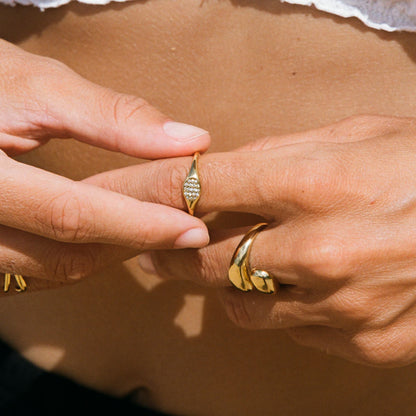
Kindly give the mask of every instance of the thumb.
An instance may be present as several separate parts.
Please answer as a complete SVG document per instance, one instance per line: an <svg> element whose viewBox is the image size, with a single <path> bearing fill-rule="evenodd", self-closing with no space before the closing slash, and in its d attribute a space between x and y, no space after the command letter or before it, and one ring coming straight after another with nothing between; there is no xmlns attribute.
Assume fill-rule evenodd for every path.
<svg viewBox="0 0 416 416"><path fill-rule="evenodd" d="M55 130L66 132L66 136L72 137L83 142L110 150L117 151L133 156L151 159L156 158L173 157L191 154L197 151L204 152L210 144L210 137L208 132L198 127L174 121L170 119L141 98L134 96L119 93L86 80L72 71L68 71L70 79L66 82L59 81L59 86L56 90L52 85L51 91L60 91L50 99L49 109L55 113L52 120L56 120L62 125Z"/></svg>

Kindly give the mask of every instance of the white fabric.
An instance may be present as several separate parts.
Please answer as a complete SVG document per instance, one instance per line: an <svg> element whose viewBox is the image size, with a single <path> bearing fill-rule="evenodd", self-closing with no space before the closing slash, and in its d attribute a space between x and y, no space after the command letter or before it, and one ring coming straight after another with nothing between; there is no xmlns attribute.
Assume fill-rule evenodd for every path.
<svg viewBox="0 0 416 416"><path fill-rule="evenodd" d="M318 9L329 13L344 17L355 17L359 19L368 26L377 29L389 31L409 31L416 32L416 0L280 0L284 2L309 6L314 6ZM54 8L68 3L72 0L0 0L0 3L4 3L13 6L17 4L26 5L33 5L38 7L43 10L49 8ZM113 1L123 2L128 0L73 0L88 4L96 4L103 5Z"/></svg>
<svg viewBox="0 0 416 416"><path fill-rule="evenodd" d="M48 8L55 8L67 4L72 0L0 0L0 3L4 3L4 4L13 6L18 4L23 5L33 5L40 8L40 9L44 10ZM123 2L128 0L75 0L84 3L89 4L104 5L109 3L112 1Z"/></svg>
<svg viewBox="0 0 416 416"><path fill-rule="evenodd" d="M394 31L398 30L405 31L416 31L416 0L281 0L281 1L294 4L300 4L309 6L314 5L317 9L344 17L356 17L362 21L368 26L377 29L389 31Z"/></svg>

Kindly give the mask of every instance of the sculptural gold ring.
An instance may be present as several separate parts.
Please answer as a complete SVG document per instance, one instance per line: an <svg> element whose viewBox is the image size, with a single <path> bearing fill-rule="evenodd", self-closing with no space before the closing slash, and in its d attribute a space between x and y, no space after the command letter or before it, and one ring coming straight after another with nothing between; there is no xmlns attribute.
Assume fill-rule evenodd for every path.
<svg viewBox="0 0 416 416"><path fill-rule="evenodd" d="M201 190L201 186L198 171L199 152L196 152L194 155L191 167L189 172L183 183L183 187L182 189L184 198L186 202L189 214L194 215L195 208L200 197Z"/></svg>
<svg viewBox="0 0 416 416"><path fill-rule="evenodd" d="M23 292L27 289L27 285L22 275L18 274L6 273L4 275L4 285L3 290L4 292L8 292L10 287L11 281L11 276L13 275L15 280L16 286L16 292Z"/></svg>
<svg viewBox="0 0 416 416"><path fill-rule="evenodd" d="M266 223L259 223L247 232L239 244L234 253L232 258L228 272L228 277L233 286L242 291L247 292L253 290L253 287L263 293L271 294L276 292L278 288L278 283L275 284L273 276L266 271L253 268L250 267L249 258L252 245L259 232L265 228L268 224Z"/></svg>

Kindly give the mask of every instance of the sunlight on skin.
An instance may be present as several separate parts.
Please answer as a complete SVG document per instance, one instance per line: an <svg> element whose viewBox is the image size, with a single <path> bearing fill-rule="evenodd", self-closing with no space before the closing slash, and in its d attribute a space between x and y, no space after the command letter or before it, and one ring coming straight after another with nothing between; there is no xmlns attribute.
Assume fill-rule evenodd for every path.
<svg viewBox="0 0 416 416"><path fill-rule="evenodd" d="M57 364L61 361L65 354L65 349L57 346L51 345L33 345L28 348L22 351L23 356L30 361L36 358L36 363L43 368L48 371L53 370Z"/></svg>
<svg viewBox="0 0 416 416"><path fill-rule="evenodd" d="M183 331L184 336L188 338L198 337L202 331L203 317L205 300L205 296L190 294L184 296L183 305L177 314L174 319L174 324ZM142 288L148 292L151 292L166 280L154 274L149 274L137 268L137 257L123 262L124 266L135 279ZM191 321L189 318L190 314L192 317Z"/></svg>
<svg viewBox="0 0 416 416"><path fill-rule="evenodd" d="M181 329L186 337L189 338L196 337L200 335L202 331L203 315L205 299L205 296L199 295L190 295L184 295L184 305L176 316L174 320L175 325ZM191 313L193 317L193 320L189 320L189 313Z"/></svg>
<svg viewBox="0 0 416 416"><path fill-rule="evenodd" d="M139 268L138 267L138 263L137 256L133 258L128 260L123 263L124 266L141 287L148 292L152 291L154 289L159 285L165 280L156 275L146 273Z"/></svg>

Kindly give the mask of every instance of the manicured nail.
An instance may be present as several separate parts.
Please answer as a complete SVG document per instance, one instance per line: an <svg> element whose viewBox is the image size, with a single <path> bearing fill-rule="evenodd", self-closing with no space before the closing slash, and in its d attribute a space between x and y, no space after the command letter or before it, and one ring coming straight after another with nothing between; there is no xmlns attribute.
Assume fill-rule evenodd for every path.
<svg viewBox="0 0 416 416"><path fill-rule="evenodd" d="M140 266L142 270L148 274L152 274L153 275L157 274L156 269L154 266L151 255L151 254L146 252L141 254L138 257L139 266Z"/></svg>
<svg viewBox="0 0 416 416"><path fill-rule="evenodd" d="M163 126L165 133L169 136L177 140L182 141L189 141L208 133L207 131L192 125L171 121L167 121Z"/></svg>
<svg viewBox="0 0 416 416"><path fill-rule="evenodd" d="M190 230L189 230L179 236L174 245L174 248L200 248L206 246L209 242L209 236L206 230L199 228L195 228Z"/></svg>

